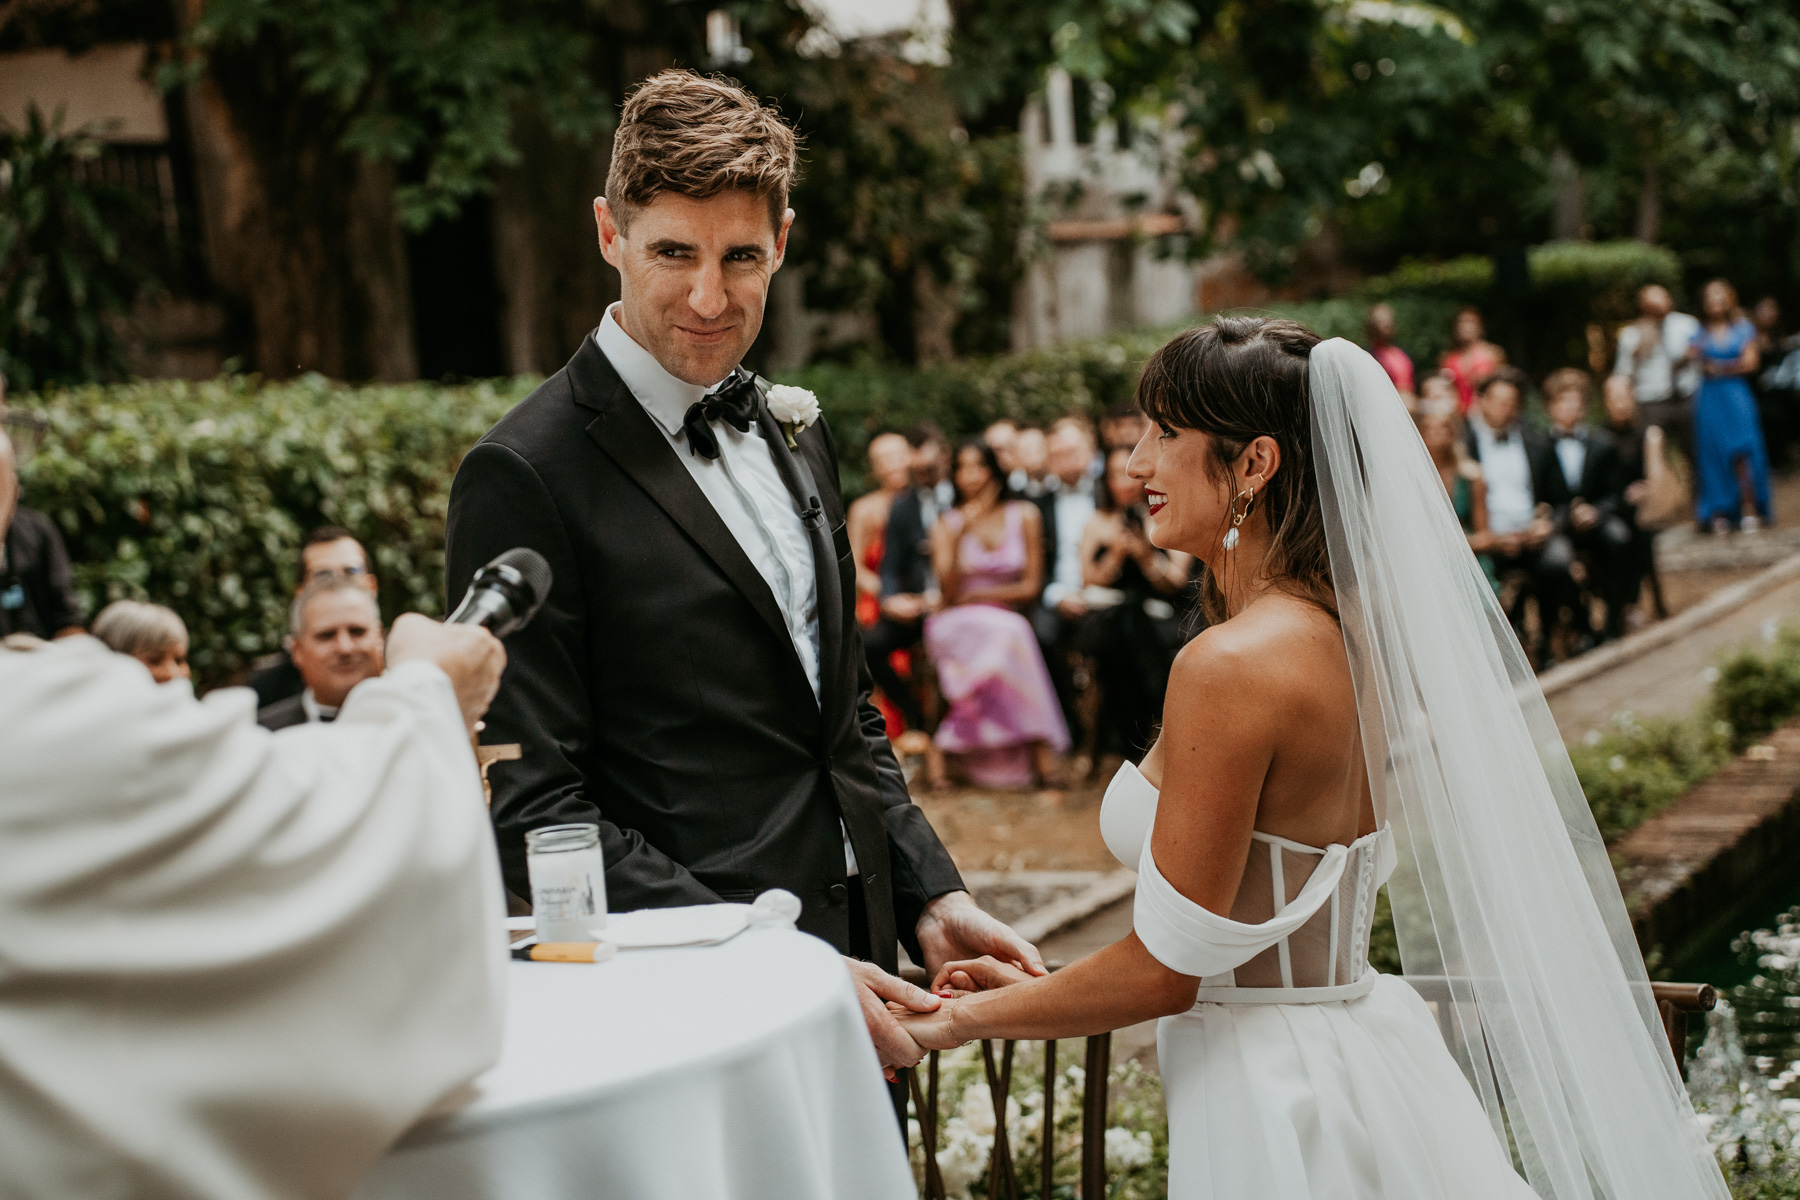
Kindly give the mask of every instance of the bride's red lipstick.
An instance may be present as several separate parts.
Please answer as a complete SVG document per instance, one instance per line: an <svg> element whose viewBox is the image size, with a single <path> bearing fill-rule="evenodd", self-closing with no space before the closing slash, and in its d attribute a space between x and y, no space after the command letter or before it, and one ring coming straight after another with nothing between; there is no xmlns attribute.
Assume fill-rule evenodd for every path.
<svg viewBox="0 0 1800 1200"><path fill-rule="evenodd" d="M1167 494L1151 489L1146 488L1145 493L1148 508L1151 515L1155 515L1167 502Z"/></svg>

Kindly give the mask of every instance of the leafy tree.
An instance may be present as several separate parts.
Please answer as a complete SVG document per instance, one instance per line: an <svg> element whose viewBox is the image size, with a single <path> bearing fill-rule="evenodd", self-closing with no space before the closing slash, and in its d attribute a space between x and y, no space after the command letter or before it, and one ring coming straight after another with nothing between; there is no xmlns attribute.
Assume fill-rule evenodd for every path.
<svg viewBox="0 0 1800 1200"><path fill-rule="evenodd" d="M126 366L119 331L147 274L126 252L124 240L141 214L127 193L87 181L79 167L97 157L102 147L87 130L64 131L61 112L47 119L33 104L21 131L0 127L0 373L16 391L30 391L51 383L93 382L122 377Z"/></svg>

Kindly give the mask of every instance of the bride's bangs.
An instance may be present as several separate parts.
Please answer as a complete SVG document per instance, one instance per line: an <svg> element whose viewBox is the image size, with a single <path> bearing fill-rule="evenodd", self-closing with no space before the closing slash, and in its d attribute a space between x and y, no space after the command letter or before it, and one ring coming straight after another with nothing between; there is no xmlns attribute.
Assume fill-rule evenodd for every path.
<svg viewBox="0 0 1800 1200"><path fill-rule="evenodd" d="M1205 433L1214 445L1207 472L1215 481L1227 478L1232 464L1254 439L1268 435L1281 447L1282 466L1256 500L1272 532L1266 567L1275 583L1336 613L1313 461L1308 376L1310 351L1321 340L1311 329L1290 320L1223 315L1208 324L1178 335L1149 358L1139 379L1136 400L1145 417L1162 425ZM1204 573L1201 596L1209 621L1225 619L1223 590L1210 571Z"/></svg>

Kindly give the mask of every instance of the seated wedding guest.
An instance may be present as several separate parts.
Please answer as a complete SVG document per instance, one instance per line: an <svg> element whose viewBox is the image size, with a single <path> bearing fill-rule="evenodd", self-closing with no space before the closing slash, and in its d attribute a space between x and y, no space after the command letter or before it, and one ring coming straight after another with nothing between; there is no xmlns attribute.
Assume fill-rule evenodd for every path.
<svg viewBox="0 0 1800 1200"><path fill-rule="evenodd" d="M1481 310L1471 305L1457 312L1453 326L1453 346L1442 358L1440 366L1449 373L1457 389L1461 408L1466 412L1474 405L1476 393L1481 383L1507 362L1503 348L1486 340Z"/></svg>
<svg viewBox="0 0 1800 1200"><path fill-rule="evenodd" d="M1069 748L1069 734L1031 625L1020 612L1035 603L1043 585L1042 517L1035 505L1010 496L994 449L979 440L960 445L953 463L958 506L942 514L932 535L933 559L944 607L925 621L925 645L933 660L948 707L927 760L932 786L948 787L950 760L973 784L996 787L1062 784L1058 756Z"/></svg>
<svg viewBox="0 0 1800 1200"><path fill-rule="evenodd" d="M1693 461L1692 422L1694 397L1699 385L1699 372L1687 359L1688 348L1699 329L1699 320L1688 314L1674 311L1674 300L1665 286L1653 284L1640 288L1637 297L1640 317L1619 331L1613 375L1630 378L1644 423L1661 427L1689 461Z"/></svg>
<svg viewBox="0 0 1800 1200"><path fill-rule="evenodd" d="M911 485L912 449L901 434L886 431L872 439L867 450L871 479L877 488L853 501L847 512L846 523L856 574L856 619L865 631L880 621L881 569L885 553L885 535L893 501ZM892 665L892 652L877 656L864 645L869 667L880 693L891 737L905 729L902 702L894 697L911 690Z"/></svg>
<svg viewBox="0 0 1800 1200"><path fill-rule="evenodd" d="M1422 402L1415 420L1422 439L1445 486L1455 512L1481 567L1497 596L1501 590L1492 559L1487 552L1493 540L1489 526L1486 485L1480 465L1473 457L1465 444L1465 425L1453 394L1430 403Z"/></svg>
<svg viewBox="0 0 1800 1200"><path fill-rule="evenodd" d="M309 722L332 722L349 694L359 684L383 671L384 638L378 606L372 593L354 577L332 575L319 578L302 592L291 605L288 649L304 683L302 693L258 710L258 720L266 729L278 730Z"/></svg>
<svg viewBox="0 0 1800 1200"><path fill-rule="evenodd" d="M1567 537L1559 537L1553 515L1567 503L1567 488L1549 440L1520 421L1529 378L1516 368L1502 365L1480 385L1478 407L1469 419L1466 446L1480 464L1486 484L1490 534L1489 554L1500 578L1517 571L1526 577L1509 610L1509 617L1522 643L1526 643L1525 603L1535 596L1541 612L1554 613L1572 604L1574 550ZM1553 662L1547 629L1540 639L1535 662L1541 670Z"/></svg>
<svg viewBox="0 0 1800 1200"><path fill-rule="evenodd" d="M108 605L93 622L91 633L112 650L132 657L143 663L157 683L166 683L176 678L189 679L188 651L189 641L185 625L175 612L165 606L130 600L121 600Z"/></svg>
<svg viewBox="0 0 1800 1200"><path fill-rule="evenodd" d="M948 450L942 433L935 425L923 424L908 430L904 436L911 450L911 485L890 502L880 567L879 617L863 630L863 644L871 675L900 713L908 729L923 729L927 723L915 689L892 669L892 657L895 651L908 651L921 641L923 620L936 598L936 587L931 568L930 532L940 511L954 503L954 490L947 477Z"/></svg>
<svg viewBox="0 0 1800 1200"><path fill-rule="evenodd" d="M378 594L378 583L365 548L348 530L333 525L312 530L301 543L295 597L316 580L333 575L354 579L372 594ZM285 648L260 659L254 665L247 684L257 693L259 709L299 695L306 687L295 664Z"/></svg>
<svg viewBox="0 0 1800 1200"><path fill-rule="evenodd" d="M1075 674L1070 660L1079 627L1089 610L1081 595L1084 584L1081 549L1083 535L1096 509L1096 491L1089 473L1095 453L1094 429L1083 417L1067 416L1054 423L1048 436L1046 491L1037 501L1041 512L1046 582L1038 605L1030 611L1033 627L1057 692L1066 723L1078 744L1081 740Z"/></svg>
<svg viewBox="0 0 1800 1200"><path fill-rule="evenodd" d="M1009 481L1019 466L1017 451L1020 429L1017 423L1009 419L1002 419L990 423L983 432L982 440L992 448L1004 477Z"/></svg>
<svg viewBox="0 0 1800 1200"><path fill-rule="evenodd" d="M1095 755L1116 754L1137 760L1155 738L1172 663L1183 642L1176 604L1186 590L1193 561L1189 554L1154 547L1145 533L1149 516L1143 484L1128 473L1133 451L1122 448L1111 450L1099 494L1099 508L1084 529L1080 550L1086 584L1121 593L1117 602L1099 608L1086 620L1081 633L1081 647L1095 661L1101 699Z"/></svg>
<svg viewBox="0 0 1800 1200"><path fill-rule="evenodd" d="M1395 312L1390 304L1383 302L1371 306L1366 316L1365 325L1369 351L1393 382L1403 401L1412 409L1416 404L1413 363L1410 356L1393 341L1398 328Z"/></svg>
<svg viewBox="0 0 1800 1200"><path fill-rule="evenodd" d="M57 526L43 514L20 504L21 493L13 445L4 431L0 431L0 636L27 634L43 638L62 637L82 632L82 606L74 591L70 561Z"/></svg>
<svg viewBox="0 0 1800 1200"><path fill-rule="evenodd" d="M1048 453L1047 436L1044 430L1033 426L1021 428L1015 441L1014 456L1016 464L1009 477L1009 485L1016 494L1033 500L1043 495L1047 484L1047 459Z"/></svg>
<svg viewBox="0 0 1800 1200"><path fill-rule="evenodd" d="M1435 370L1424 375L1419 381L1418 404L1420 408L1440 407L1445 404L1455 405L1460 413L1462 409L1460 396L1453 378L1447 371Z"/></svg>
<svg viewBox="0 0 1800 1200"><path fill-rule="evenodd" d="M336 723L273 737L254 723L252 693L228 687L197 701L189 688L158 686L139 665L87 637L44 643L16 636L0 648L0 1126L0 1194L14 1200L176 1196L196 1200L341 1200L408 1127L457 1096L499 1057L507 964L501 880L469 733L498 686L506 654L486 631L406 615L395 624L391 672L357 690Z"/></svg>
<svg viewBox="0 0 1800 1200"><path fill-rule="evenodd" d="M1636 509L1649 495L1646 460L1647 423L1642 420L1629 375L1609 375L1602 387L1607 429L1619 447L1618 479L1622 485L1622 505L1618 511L1630 531L1630 542L1614 564L1618 593L1627 602L1617 632L1628 632L1642 624L1645 616L1634 604L1648 580L1660 617L1666 616L1654 567L1654 531L1639 528ZM1610 607L1608 614L1609 631L1615 630Z"/></svg>
<svg viewBox="0 0 1800 1200"><path fill-rule="evenodd" d="M1123 401L1111 408L1100 421L1100 449L1109 452L1114 449L1135 447L1149 427L1149 422L1137 407L1135 401ZM1104 472L1102 467L1096 474Z"/></svg>
<svg viewBox="0 0 1800 1200"><path fill-rule="evenodd" d="M1569 498L1559 518L1559 529L1570 538L1591 585L1604 603L1608 614L1603 632L1596 636L1586 604L1577 602L1575 616L1583 650L1599 636L1611 637L1623 632L1625 611L1636 597L1621 591L1627 580L1636 581L1630 572L1620 569L1620 561L1629 551L1632 532L1621 511L1625 506L1617 442L1608 431L1589 425L1586 418L1590 402L1591 378L1578 368L1565 368L1552 373L1544 382L1549 432Z"/></svg>

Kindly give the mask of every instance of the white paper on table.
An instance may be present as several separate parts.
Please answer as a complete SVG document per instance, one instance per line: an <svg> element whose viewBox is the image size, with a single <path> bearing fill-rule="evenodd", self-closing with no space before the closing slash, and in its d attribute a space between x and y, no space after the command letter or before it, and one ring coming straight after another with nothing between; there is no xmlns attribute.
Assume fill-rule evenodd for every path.
<svg viewBox="0 0 1800 1200"><path fill-rule="evenodd" d="M725 903L658 909L646 909L609 915L607 927L592 931L596 939L626 949L719 944L752 927L793 928L802 908L799 899L785 889L772 889L761 894L753 904ZM515 931L534 929L532 917L509 918L509 928ZM529 945L529 938L514 944Z"/></svg>

